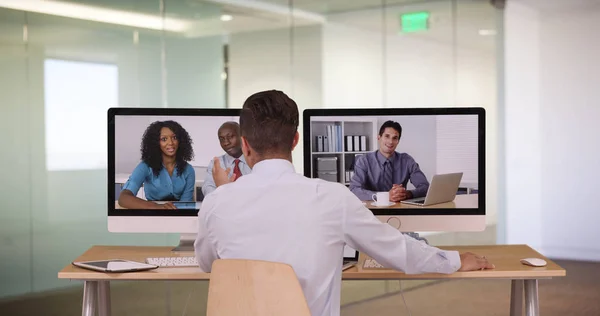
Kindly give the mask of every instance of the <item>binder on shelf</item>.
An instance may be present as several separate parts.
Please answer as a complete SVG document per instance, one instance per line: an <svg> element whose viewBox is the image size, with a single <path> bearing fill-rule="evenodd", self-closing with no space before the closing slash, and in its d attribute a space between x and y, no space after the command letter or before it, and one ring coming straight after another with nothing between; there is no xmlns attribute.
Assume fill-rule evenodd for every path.
<svg viewBox="0 0 600 316"><path fill-rule="evenodd" d="M327 125L328 146L328 148L327 152L333 152L334 150L333 141L334 143L334 136L332 130L332 125Z"/></svg>
<svg viewBox="0 0 600 316"><path fill-rule="evenodd" d="M367 151L366 137L367 136L364 135L360 136L360 151Z"/></svg>
<svg viewBox="0 0 600 316"><path fill-rule="evenodd" d="M345 135L346 145L346 151L350 151L349 152L353 151L353 136L347 135L346 137Z"/></svg>
<svg viewBox="0 0 600 316"><path fill-rule="evenodd" d="M317 144L316 149L317 152L323 152L323 137L322 135L318 135L317 137L316 135L316 140Z"/></svg>
<svg viewBox="0 0 600 316"><path fill-rule="evenodd" d="M332 133L333 136L332 143L333 152L337 151L337 129L335 125L331 125Z"/></svg>
<svg viewBox="0 0 600 316"><path fill-rule="evenodd" d="M341 125L337 125L337 150L338 152L342 152L343 150L343 142L342 129Z"/></svg>
<svg viewBox="0 0 600 316"><path fill-rule="evenodd" d="M360 149L360 137L355 135L354 137L353 135L353 151L359 151Z"/></svg>
<svg viewBox="0 0 600 316"><path fill-rule="evenodd" d="M323 137L323 152L329 152L329 144L328 137L329 136L325 135Z"/></svg>

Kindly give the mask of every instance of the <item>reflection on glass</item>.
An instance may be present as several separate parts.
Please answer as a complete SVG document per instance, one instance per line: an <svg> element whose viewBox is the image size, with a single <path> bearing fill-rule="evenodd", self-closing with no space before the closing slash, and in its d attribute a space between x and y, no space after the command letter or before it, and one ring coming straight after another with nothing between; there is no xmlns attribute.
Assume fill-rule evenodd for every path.
<svg viewBox="0 0 600 316"><path fill-rule="evenodd" d="M46 142L46 166L48 171L94 169L103 169L107 167L106 152L107 143L106 120L106 113L109 108L118 104L118 70L117 65L69 61L65 60L46 59L44 63L44 86Z"/></svg>

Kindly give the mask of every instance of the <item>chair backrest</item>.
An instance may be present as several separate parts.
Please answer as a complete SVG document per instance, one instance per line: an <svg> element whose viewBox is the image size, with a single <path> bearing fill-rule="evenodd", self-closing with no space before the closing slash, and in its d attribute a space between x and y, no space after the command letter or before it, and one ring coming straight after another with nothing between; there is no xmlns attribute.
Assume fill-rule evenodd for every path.
<svg viewBox="0 0 600 316"><path fill-rule="evenodd" d="M270 315L310 316L310 311L299 282L293 269L290 265L272 262L252 260L230 259L219 259L213 263L210 277L207 310L207 316Z"/></svg>

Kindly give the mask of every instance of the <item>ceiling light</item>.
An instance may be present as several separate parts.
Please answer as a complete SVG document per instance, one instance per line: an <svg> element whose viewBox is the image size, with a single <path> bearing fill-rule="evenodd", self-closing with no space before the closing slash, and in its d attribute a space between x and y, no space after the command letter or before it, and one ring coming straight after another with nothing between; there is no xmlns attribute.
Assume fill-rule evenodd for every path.
<svg viewBox="0 0 600 316"><path fill-rule="evenodd" d="M496 30L490 29L481 29L478 31L479 35L484 36L491 36L496 35Z"/></svg>
<svg viewBox="0 0 600 316"><path fill-rule="evenodd" d="M230 21L234 18L230 15L228 14L224 14L222 15L221 16L221 21Z"/></svg>
<svg viewBox="0 0 600 316"><path fill-rule="evenodd" d="M326 17L320 14L295 8L290 9L287 4L283 5L275 4L260 0L204 0L206 1L229 6L234 6L248 9L254 11L261 11L285 16L289 16L290 14L297 19L303 19L319 23L323 23L326 22Z"/></svg>
<svg viewBox="0 0 600 316"><path fill-rule="evenodd" d="M163 18L159 16L97 7L86 5L47 0L0 0L0 7L24 11L65 17L120 25L157 30L163 30L177 32L184 32L188 27L187 21L169 18Z"/></svg>

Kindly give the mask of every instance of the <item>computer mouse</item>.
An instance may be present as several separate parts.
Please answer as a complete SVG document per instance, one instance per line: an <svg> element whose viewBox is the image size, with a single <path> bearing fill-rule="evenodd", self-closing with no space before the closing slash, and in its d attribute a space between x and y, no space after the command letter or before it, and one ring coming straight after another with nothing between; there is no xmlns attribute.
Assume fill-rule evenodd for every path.
<svg viewBox="0 0 600 316"><path fill-rule="evenodd" d="M536 267L540 267L548 265L547 264L547 262L545 260L537 258L524 258L526 259L522 259L519 261L523 264L532 266Z"/></svg>

